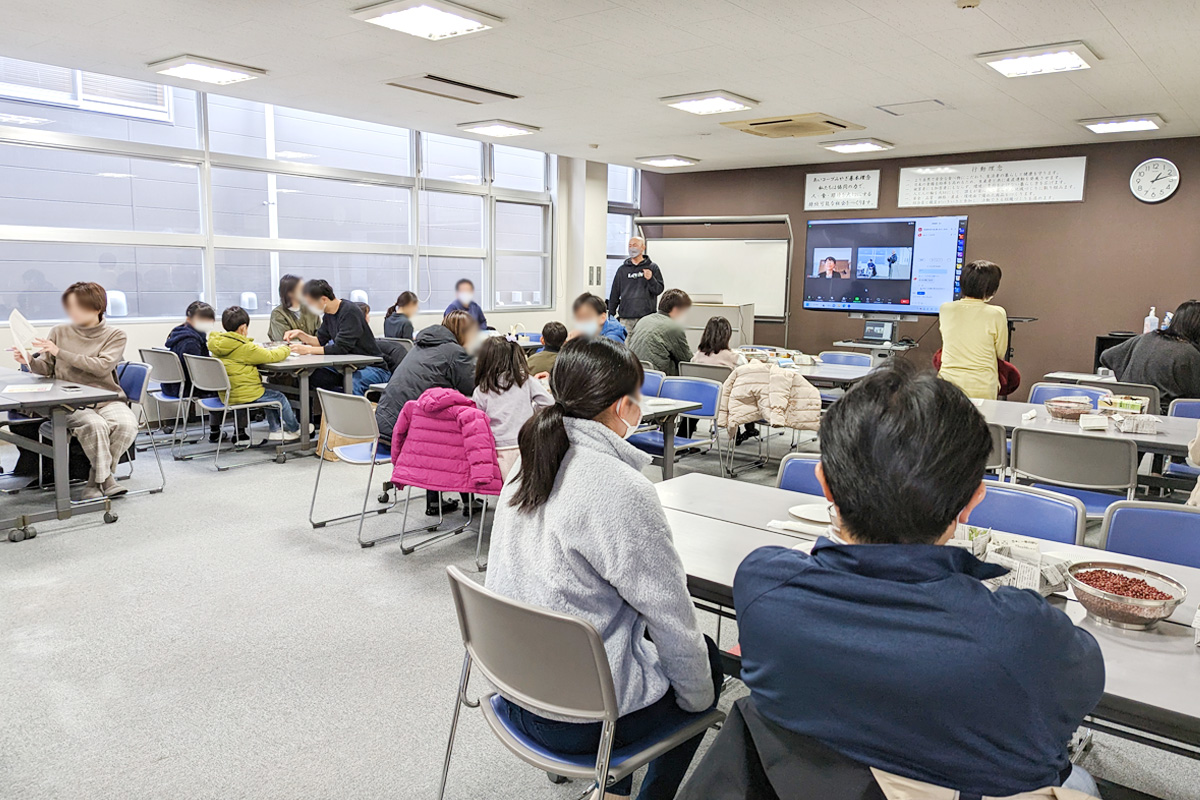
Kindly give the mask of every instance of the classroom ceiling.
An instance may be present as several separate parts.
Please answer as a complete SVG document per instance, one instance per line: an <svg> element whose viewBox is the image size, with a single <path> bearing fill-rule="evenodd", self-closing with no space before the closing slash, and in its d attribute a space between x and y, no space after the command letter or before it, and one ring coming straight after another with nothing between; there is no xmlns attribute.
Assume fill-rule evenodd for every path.
<svg viewBox="0 0 1200 800"><path fill-rule="evenodd" d="M633 164L637 156L671 153L700 158L699 170L860 160L817 147L824 137L770 140L727 129L720 122L818 111L865 126L860 134L896 144L882 158L1139 138L1190 136L1200 133L1200 4L1192 0L982 0L978 9L960 10L953 0L465 0L465 4L506 19L506 24L484 33L433 43L355 20L349 14L369 0L0 0L0 55L137 78L160 79L145 64L186 53L266 69L268 77L214 90L255 100L449 134L462 122L497 117L542 128L538 134L508 139L505 143L613 163ZM1009 80L973 60L977 53L1079 39L1103 60L1092 70ZM521 96L479 107L387 87L392 78L431 73ZM761 101L749 112L700 117L666 107L658 97L722 88ZM1155 133L1098 137L1075 123L1080 118L1159 113L1168 125ZM946 105L945 110L894 116L876 107L935 99Z"/></svg>

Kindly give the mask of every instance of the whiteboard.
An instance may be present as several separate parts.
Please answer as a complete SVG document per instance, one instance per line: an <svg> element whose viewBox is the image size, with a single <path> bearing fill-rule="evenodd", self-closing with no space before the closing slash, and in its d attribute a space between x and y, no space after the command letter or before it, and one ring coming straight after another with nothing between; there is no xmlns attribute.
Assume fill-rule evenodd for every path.
<svg viewBox="0 0 1200 800"><path fill-rule="evenodd" d="M787 311L787 283L789 268L788 240L784 239L652 239L647 242L647 254L661 269L666 289L681 288L690 295L722 295L724 304L734 305L755 303L755 317L784 317Z"/></svg>

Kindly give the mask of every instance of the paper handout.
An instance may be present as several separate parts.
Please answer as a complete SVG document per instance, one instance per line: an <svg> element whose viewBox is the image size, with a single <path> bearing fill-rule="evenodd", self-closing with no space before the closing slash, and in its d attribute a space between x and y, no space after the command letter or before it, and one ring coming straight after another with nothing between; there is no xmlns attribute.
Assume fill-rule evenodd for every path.
<svg viewBox="0 0 1200 800"><path fill-rule="evenodd" d="M15 348L23 355L26 363L28 363L36 349L32 342L36 338L40 338L33 326L19 311L14 309L9 316L9 322Z"/></svg>

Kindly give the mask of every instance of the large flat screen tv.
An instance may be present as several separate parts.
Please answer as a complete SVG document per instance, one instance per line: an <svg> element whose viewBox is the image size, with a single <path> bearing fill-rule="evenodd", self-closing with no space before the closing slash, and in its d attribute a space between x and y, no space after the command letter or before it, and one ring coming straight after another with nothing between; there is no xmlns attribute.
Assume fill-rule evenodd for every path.
<svg viewBox="0 0 1200 800"><path fill-rule="evenodd" d="M967 216L811 220L807 226L803 308L807 309L906 314L937 314L941 304L960 297L959 284L966 242Z"/></svg>

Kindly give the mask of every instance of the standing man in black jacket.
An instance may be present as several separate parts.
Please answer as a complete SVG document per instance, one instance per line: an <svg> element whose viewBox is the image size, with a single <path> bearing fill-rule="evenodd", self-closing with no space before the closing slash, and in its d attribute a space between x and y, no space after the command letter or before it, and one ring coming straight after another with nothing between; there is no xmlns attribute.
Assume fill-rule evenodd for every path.
<svg viewBox="0 0 1200 800"><path fill-rule="evenodd" d="M618 318L631 335L641 317L656 313L658 296L664 291L664 281L659 267L645 255L646 243L644 238L636 236L629 239L628 248L629 256L618 270L613 280L608 303L608 315Z"/></svg>

